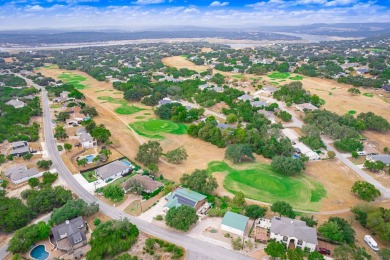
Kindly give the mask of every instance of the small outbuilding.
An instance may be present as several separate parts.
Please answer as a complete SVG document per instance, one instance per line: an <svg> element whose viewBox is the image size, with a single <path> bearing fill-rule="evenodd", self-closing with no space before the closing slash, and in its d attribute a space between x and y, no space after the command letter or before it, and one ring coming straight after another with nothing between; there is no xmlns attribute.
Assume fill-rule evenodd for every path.
<svg viewBox="0 0 390 260"><path fill-rule="evenodd" d="M243 237L247 228L249 221L249 217L244 216L239 214L228 211L227 211L224 216L222 220L221 227L222 230L230 233L238 235L242 237Z"/></svg>

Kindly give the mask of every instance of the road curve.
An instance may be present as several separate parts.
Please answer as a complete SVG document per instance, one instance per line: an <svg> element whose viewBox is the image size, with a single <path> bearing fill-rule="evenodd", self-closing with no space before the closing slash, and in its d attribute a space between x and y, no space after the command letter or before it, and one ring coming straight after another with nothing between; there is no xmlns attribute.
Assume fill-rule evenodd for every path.
<svg viewBox="0 0 390 260"><path fill-rule="evenodd" d="M250 257L201 240L190 237L180 232L171 231L127 214L99 200L82 187L76 180L67 168L61 158L60 154L59 154L51 125L50 110L47 91L41 87L42 93L44 128L45 144L54 166L61 177L73 191L82 199L89 203L95 202L99 204L101 212L114 219L127 218L133 223L142 231L146 233L160 238L183 247L187 250L188 254L187 259L230 259L234 260L245 259L251 259Z"/></svg>

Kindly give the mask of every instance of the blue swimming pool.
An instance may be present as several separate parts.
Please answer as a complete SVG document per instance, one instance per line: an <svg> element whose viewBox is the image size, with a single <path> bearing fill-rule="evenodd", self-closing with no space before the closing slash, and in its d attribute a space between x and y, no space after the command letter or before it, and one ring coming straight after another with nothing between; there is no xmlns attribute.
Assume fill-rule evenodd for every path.
<svg viewBox="0 0 390 260"><path fill-rule="evenodd" d="M122 160L122 163L126 164L125 165L130 167L131 166L133 165L128 161L126 160Z"/></svg>
<svg viewBox="0 0 390 260"><path fill-rule="evenodd" d="M94 155L89 155L84 158L86 158L88 163L91 163L94 157Z"/></svg>
<svg viewBox="0 0 390 260"><path fill-rule="evenodd" d="M30 252L30 256L34 259L39 260L46 260L48 258L49 254L45 249L45 246L43 245L38 245Z"/></svg>

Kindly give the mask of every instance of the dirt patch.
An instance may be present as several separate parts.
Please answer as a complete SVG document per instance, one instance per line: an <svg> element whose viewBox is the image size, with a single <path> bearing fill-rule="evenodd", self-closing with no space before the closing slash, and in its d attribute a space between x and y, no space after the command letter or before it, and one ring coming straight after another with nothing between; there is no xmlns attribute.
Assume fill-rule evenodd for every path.
<svg viewBox="0 0 390 260"><path fill-rule="evenodd" d="M201 65L196 65L190 61L181 56L172 56L174 57L170 57L164 58L162 60L163 64L170 67L175 67L179 69L183 68L187 68L194 71L201 72L205 71L210 68L209 66Z"/></svg>
<svg viewBox="0 0 390 260"><path fill-rule="evenodd" d="M389 133L382 133L374 131L365 131L364 130L363 135L367 137L369 142L371 142L375 143L376 147L375 148L379 153L383 153L385 147L386 147L390 148L390 142ZM385 115L381 114L379 115L383 116Z"/></svg>
<svg viewBox="0 0 390 260"><path fill-rule="evenodd" d="M357 204L363 202L350 192L350 189L353 185L355 181L359 179L356 174L341 162L337 160L326 160L323 161L307 163L305 173L312 177L323 185L327 192L326 197L321 200L321 211L330 211L344 209L355 206Z"/></svg>
<svg viewBox="0 0 390 260"><path fill-rule="evenodd" d="M213 106L209 108L208 109L216 113L220 114L222 113L222 109L225 108L225 109L229 109L229 107L226 103L222 101L223 102L218 103Z"/></svg>
<svg viewBox="0 0 390 260"><path fill-rule="evenodd" d="M15 61L12 59L16 59L13 57L9 57L7 58L3 58L6 63L12 63Z"/></svg>
<svg viewBox="0 0 390 260"><path fill-rule="evenodd" d="M207 48L205 47L201 49L201 52L204 53L212 52L214 50L211 48Z"/></svg>

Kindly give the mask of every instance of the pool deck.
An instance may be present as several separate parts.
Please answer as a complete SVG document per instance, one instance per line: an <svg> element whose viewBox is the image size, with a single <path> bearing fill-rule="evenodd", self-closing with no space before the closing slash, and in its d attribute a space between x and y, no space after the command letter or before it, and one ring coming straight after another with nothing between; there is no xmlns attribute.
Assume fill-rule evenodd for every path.
<svg viewBox="0 0 390 260"><path fill-rule="evenodd" d="M23 255L24 257L28 259L32 259L31 255L30 254L33 249L37 246L39 245L43 245L45 246L45 250L49 253L49 255L47 259L56 259L61 257L64 253L58 250L54 250L54 246L50 243L49 239L46 240L37 242L33 248Z"/></svg>

